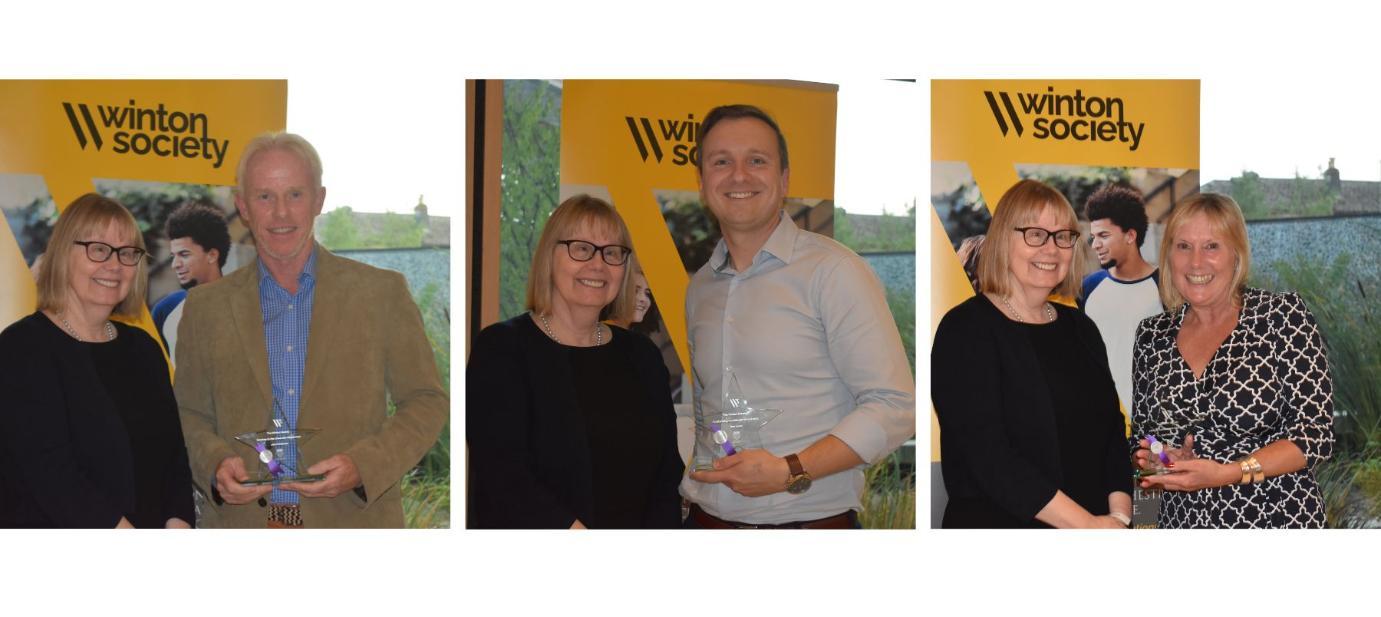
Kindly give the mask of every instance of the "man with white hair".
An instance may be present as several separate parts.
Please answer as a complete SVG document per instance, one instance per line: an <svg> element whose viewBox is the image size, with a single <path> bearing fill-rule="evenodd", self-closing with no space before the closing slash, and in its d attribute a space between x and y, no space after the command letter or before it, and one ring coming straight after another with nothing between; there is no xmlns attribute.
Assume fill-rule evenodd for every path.
<svg viewBox="0 0 1381 617"><path fill-rule="evenodd" d="M246 145L238 166L235 202L240 216L253 233L258 254L257 263L190 291L179 333L175 387L195 485L209 498L199 520L203 527L283 528L306 527L403 527L400 481L434 443L447 418L450 400L442 388L418 310L401 275L333 255L313 241L313 222L325 203L321 162L314 148L297 134L264 134ZM322 478L316 481L246 486L253 449L236 441L234 436L272 427L320 431L289 451L281 464ZM397 411L388 415L389 400Z"/></svg>

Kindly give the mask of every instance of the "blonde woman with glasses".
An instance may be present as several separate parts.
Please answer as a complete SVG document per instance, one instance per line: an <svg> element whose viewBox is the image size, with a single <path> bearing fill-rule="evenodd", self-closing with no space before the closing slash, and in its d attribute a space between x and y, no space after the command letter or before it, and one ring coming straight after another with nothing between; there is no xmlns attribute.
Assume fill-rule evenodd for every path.
<svg viewBox="0 0 1381 617"><path fill-rule="evenodd" d="M604 322L628 322L636 309L629 232L616 211L607 203L581 194L560 204L548 219L534 254L528 281L527 312L485 329L475 338L467 367L466 433L469 465L468 528L672 528L680 525L680 498L676 488L684 471L677 447L668 372L655 345L644 336Z"/></svg>
<svg viewBox="0 0 1381 617"><path fill-rule="evenodd" d="M1132 469L1126 449L1125 425L1097 326L1080 311L1052 301L1052 295L1074 296L1081 280L1076 253L1084 249L1075 212L1061 192L1034 180L1023 180L1007 191L998 203L978 259L980 293L948 312L937 328L932 351L932 397L941 428L942 469L948 500L942 525L948 528L1124 528L1130 524Z"/></svg>
<svg viewBox="0 0 1381 617"><path fill-rule="evenodd" d="M38 310L0 332L0 388L5 401L0 407L0 527L91 528L187 528L195 521L188 461L166 361L158 344L142 330L114 321L112 316L135 317L142 312L147 280L147 251L135 220L121 204L91 193L74 200L59 216L38 273Z"/></svg>

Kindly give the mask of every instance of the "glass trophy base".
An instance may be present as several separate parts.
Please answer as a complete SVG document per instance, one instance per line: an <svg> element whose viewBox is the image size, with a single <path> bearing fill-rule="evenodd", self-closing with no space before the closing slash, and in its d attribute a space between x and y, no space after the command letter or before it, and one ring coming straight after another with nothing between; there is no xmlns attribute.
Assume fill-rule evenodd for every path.
<svg viewBox="0 0 1381 617"><path fill-rule="evenodd" d="M313 474L307 475L288 477L265 477L253 478L239 483L244 486L249 486L278 485L288 483L305 483L316 482L324 479L324 474Z"/></svg>
<svg viewBox="0 0 1381 617"><path fill-rule="evenodd" d="M1134 472L1133 477L1137 480L1148 477L1178 473L1176 470L1159 466L1158 468L1148 469L1139 469Z"/></svg>

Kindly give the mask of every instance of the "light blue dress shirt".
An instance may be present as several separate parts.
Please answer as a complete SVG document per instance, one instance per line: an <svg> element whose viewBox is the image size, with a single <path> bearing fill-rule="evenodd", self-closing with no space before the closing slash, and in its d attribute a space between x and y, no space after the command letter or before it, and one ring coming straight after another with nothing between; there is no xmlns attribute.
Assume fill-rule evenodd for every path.
<svg viewBox="0 0 1381 617"><path fill-rule="evenodd" d="M315 284L316 251L314 246L305 267L298 277L298 292L292 295L274 279L261 259L258 264L260 278L259 289L272 393L277 409L273 411L273 418L283 418L288 428L296 430L305 368ZM299 493L274 488L269 499L274 504L298 504L300 499ZM283 463L300 474L306 474L306 467L298 468L298 448L294 445L289 451Z"/></svg>

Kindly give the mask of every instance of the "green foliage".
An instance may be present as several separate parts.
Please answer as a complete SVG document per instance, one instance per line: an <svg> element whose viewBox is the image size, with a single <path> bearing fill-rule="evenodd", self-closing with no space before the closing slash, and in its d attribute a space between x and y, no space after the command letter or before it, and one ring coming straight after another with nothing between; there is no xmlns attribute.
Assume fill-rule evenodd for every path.
<svg viewBox="0 0 1381 617"><path fill-rule="evenodd" d="M906 216L893 215L885 211L879 216L869 216L867 226L858 224L854 219L861 219L860 215L850 215L842 208L835 208L834 235L836 240L859 253L876 252L915 251L916 243L916 207L914 203L909 208Z"/></svg>
<svg viewBox="0 0 1381 617"><path fill-rule="evenodd" d="M1334 424L1335 446L1333 457L1314 470L1325 496L1329 527L1374 526L1381 517L1381 304L1376 301L1376 284L1357 277L1351 266L1351 256L1343 253L1332 264L1316 264L1298 256L1294 262L1277 262L1275 280L1253 282L1259 286L1297 292L1316 317L1325 342L1334 390Z"/></svg>
<svg viewBox="0 0 1381 617"><path fill-rule="evenodd" d="M845 209L841 207L836 207L834 215L834 239L844 245L853 248L854 252L859 252L858 245L858 240L855 236L854 226Z"/></svg>
<svg viewBox="0 0 1381 617"><path fill-rule="evenodd" d="M443 529L450 528L450 485L447 479L438 480L417 472L413 472L403 477L401 489L406 529Z"/></svg>
<svg viewBox="0 0 1381 617"><path fill-rule="evenodd" d="M1284 194L1276 194L1273 199L1268 194L1265 183L1257 173L1244 170L1241 176L1230 179L1230 196L1241 206L1245 219L1252 220L1331 215L1340 194L1330 188L1327 181L1322 178L1308 178L1296 173Z"/></svg>
<svg viewBox="0 0 1381 617"><path fill-rule="evenodd" d="M916 365L915 356L915 294L908 292L903 292L888 288L886 292L888 305L897 327L909 363L913 373Z"/></svg>
<svg viewBox="0 0 1381 617"><path fill-rule="evenodd" d="M402 484L405 519L407 528L449 528L449 511L451 455L451 430L448 420L437 441L405 479ZM414 295L414 299L422 316L427 337L432 349L443 387L449 394L450 360L450 325L449 306L442 302L437 283L429 283Z"/></svg>
<svg viewBox="0 0 1381 617"><path fill-rule="evenodd" d="M321 216L316 226L316 237L322 245L331 250L413 248L422 246L422 241L427 232L427 227L413 216L390 212L367 215L371 218L366 222L362 214L354 212L348 206L335 209Z"/></svg>
<svg viewBox="0 0 1381 617"><path fill-rule="evenodd" d="M862 527L866 529L914 529L916 517L916 492L914 471L906 471L901 463L899 453L894 453L865 470L865 490L859 517Z"/></svg>
<svg viewBox="0 0 1381 617"><path fill-rule="evenodd" d="M1250 219L1264 218L1266 210L1265 190L1262 184L1260 175L1252 171L1244 170L1240 176L1229 180L1230 186L1230 195L1238 203L1242 210L1245 218Z"/></svg>
<svg viewBox="0 0 1381 617"><path fill-rule="evenodd" d="M504 129L501 167L500 318L508 318L525 311L527 281L532 255L545 222L558 202L559 192L560 114L560 90L543 81L527 80L511 80L504 83Z"/></svg>
<svg viewBox="0 0 1381 617"><path fill-rule="evenodd" d="M318 241L329 250L341 250L359 247L359 230L350 207L344 206L330 211L320 216L316 224L316 233Z"/></svg>

